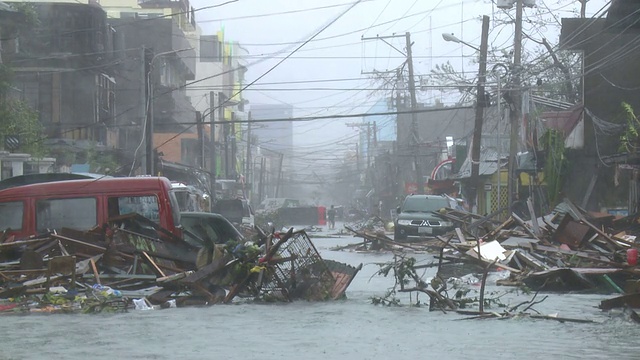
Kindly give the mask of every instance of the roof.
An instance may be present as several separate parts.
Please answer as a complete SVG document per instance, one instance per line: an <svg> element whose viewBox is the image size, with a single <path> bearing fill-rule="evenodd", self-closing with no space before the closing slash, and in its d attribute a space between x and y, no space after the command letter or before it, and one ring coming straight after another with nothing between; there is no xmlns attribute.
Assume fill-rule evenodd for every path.
<svg viewBox="0 0 640 360"><path fill-rule="evenodd" d="M546 128L558 130L566 137L570 134L581 119L584 108L583 104L579 103L567 109L558 111L546 111L541 114L541 118L543 123Z"/></svg>
<svg viewBox="0 0 640 360"><path fill-rule="evenodd" d="M479 175L481 176L492 175L497 171L498 167L498 154L496 150L492 148L485 148L481 150L480 158ZM471 177L471 158L467 157L461 166L457 174L453 175L455 179L463 179Z"/></svg>

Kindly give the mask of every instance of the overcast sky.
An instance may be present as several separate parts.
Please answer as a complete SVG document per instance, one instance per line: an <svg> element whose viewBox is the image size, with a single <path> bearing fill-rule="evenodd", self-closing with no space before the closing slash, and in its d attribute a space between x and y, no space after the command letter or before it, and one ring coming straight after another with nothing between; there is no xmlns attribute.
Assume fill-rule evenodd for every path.
<svg viewBox="0 0 640 360"><path fill-rule="evenodd" d="M250 67L247 76L247 84L261 76L304 42L334 20L330 26L246 91L244 96L253 103L288 103L296 107L295 116L363 113L385 94L371 91L376 86L364 72L376 70L381 71L393 69L402 63L403 56L391 46L404 51L404 37L389 39L389 45L379 40L362 41L361 37L402 35L409 30L412 36L415 76L428 75L436 64L451 61L458 71L469 72L468 77L472 79L477 66L473 63L476 51L463 45L444 41L441 34L447 32L471 44L480 44L481 15L488 15L492 18L490 43L497 47L507 48L513 45L513 25L506 23L509 16L515 16L515 8L506 12L498 9L490 0L364 0L340 17L356 1L352 0L241 0L215 9L196 11L196 19L205 34L212 34L224 27L226 41L239 41L250 53L249 64L264 57L268 59ZM303 141L351 142L356 130L343 125L360 119L342 120L319 120L308 123L297 123L295 129L297 134L309 134ZM535 8L525 10L525 17L537 15L558 23L561 17L575 17L580 5L578 0L538 0ZM525 23L525 31L535 37L547 37L551 43L557 43L558 27L533 27ZM442 96L438 91L419 92L420 102L431 103ZM602 0L590 0L587 7L587 16L597 12L608 1ZM213 0L191 0L193 7L198 8L212 5ZM215 0L220 4L226 0Z"/></svg>

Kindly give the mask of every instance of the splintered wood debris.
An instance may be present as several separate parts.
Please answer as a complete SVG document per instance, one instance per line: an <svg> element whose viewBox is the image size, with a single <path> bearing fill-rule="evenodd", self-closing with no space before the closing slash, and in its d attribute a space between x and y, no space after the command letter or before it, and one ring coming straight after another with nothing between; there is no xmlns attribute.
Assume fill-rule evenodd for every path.
<svg viewBox="0 0 640 360"><path fill-rule="evenodd" d="M207 305L232 302L235 298L247 301L291 301L299 299L314 301L337 299L345 296L346 289L361 268L322 259L305 231L266 234L260 230L258 240L239 243L210 244L199 248L177 238L163 239L137 233L119 223L85 232L67 229L23 240L0 238L0 314L32 312L113 312L131 309L153 309L194 305ZM139 216L133 216L128 220L139 221Z"/></svg>

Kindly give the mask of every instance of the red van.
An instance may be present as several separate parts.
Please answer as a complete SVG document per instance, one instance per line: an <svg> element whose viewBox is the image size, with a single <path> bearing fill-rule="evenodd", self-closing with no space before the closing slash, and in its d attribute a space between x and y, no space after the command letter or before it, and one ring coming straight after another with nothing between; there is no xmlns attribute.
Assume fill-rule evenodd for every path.
<svg viewBox="0 0 640 360"><path fill-rule="evenodd" d="M180 217L178 203L169 180L163 177L135 177L115 178L105 177L105 178L59 181L47 182L13 187L0 191L0 232L9 229L8 235L13 235L18 239L65 227L80 230L87 230L103 224L110 218L131 213L137 213L155 222L161 227L181 238Z"/></svg>

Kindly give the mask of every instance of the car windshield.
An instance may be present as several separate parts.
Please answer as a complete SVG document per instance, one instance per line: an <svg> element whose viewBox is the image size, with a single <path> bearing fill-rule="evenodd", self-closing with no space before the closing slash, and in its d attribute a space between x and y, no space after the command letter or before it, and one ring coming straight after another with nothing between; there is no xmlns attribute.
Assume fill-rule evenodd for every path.
<svg viewBox="0 0 640 360"><path fill-rule="evenodd" d="M204 216L197 214L192 215L188 213L181 216L181 222L185 232L184 240L194 246L199 247L207 244L216 243L225 243L229 241L237 242L243 240L242 235L227 221L223 219L209 216Z"/></svg>
<svg viewBox="0 0 640 360"><path fill-rule="evenodd" d="M402 212L428 212L437 211L442 208L449 207L448 199L442 198L435 198L413 197L409 197L405 200Z"/></svg>

